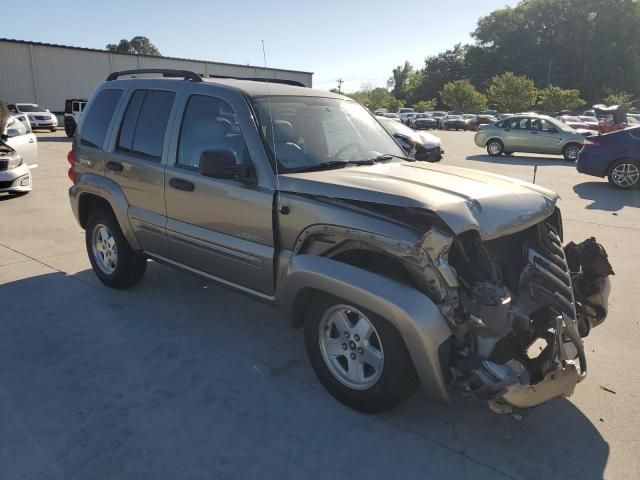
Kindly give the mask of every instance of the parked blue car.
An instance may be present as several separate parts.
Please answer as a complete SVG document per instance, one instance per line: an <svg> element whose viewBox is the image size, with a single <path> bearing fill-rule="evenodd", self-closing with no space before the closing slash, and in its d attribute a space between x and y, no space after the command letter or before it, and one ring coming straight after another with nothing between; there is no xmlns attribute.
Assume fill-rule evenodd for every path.
<svg viewBox="0 0 640 480"><path fill-rule="evenodd" d="M640 184L640 127L635 128L629 128L606 134L588 137L588 138L580 152L577 161L577 172L599 177L607 177L609 182L615 187L621 189L630 189L636 187Z"/></svg>

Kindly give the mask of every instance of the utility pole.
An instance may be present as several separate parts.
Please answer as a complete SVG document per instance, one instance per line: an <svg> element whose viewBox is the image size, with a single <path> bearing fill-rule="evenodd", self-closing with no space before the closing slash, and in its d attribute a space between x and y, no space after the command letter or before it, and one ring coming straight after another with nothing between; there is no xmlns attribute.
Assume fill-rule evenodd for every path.
<svg viewBox="0 0 640 480"><path fill-rule="evenodd" d="M342 78L340 78L337 80L338 84L338 92L339 94L343 93L341 91L341 87L343 83L344 82Z"/></svg>
<svg viewBox="0 0 640 480"><path fill-rule="evenodd" d="M550 59L548 64L547 81L547 85L548 89L551 85L551 81L550 83L551 77L552 61L554 60Z"/></svg>

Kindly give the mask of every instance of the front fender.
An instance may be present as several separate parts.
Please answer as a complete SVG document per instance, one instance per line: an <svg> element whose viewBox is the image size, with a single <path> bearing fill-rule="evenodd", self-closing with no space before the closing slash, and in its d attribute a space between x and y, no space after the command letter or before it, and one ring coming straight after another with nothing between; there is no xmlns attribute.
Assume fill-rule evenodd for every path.
<svg viewBox="0 0 640 480"><path fill-rule="evenodd" d="M435 304L425 295L417 290L383 276L327 258L309 255L297 255L290 261L280 292L281 303L290 318L296 314L296 301L309 290L327 293L352 302L386 319L397 329L404 341L417 372L421 383L428 395L447 400L448 396L439 357L439 348L452 334L446 321Z"/></svg>

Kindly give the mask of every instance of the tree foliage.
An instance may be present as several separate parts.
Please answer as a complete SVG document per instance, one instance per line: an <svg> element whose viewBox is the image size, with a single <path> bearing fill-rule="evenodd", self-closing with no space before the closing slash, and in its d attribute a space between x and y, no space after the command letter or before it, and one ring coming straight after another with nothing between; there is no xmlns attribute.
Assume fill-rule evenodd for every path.
<svg viewBox="0 0 640 480"><path fill-rule="evenodd" d="M430 100L422 100L417 102L413 105L414 109L418 112L425 112L434 111L437 107L438 103L436 99L432 99Z"/></svg>
<svg viewBox="0 0 640 480"><path fill-rule="evenodd" d="M414 72L412 65L407 61L405 61L404 65L400 65L392 70L392 77L388 79L387 85L391 90L391 94L398 99L405 99L410 78Z"/></svg>
<svg viewBox="0 0 640 480"><path fill-rule="evenodd" d="M472 113L478 113L487 107L487 97L481 93L467 80L458 80L446 83L440 93L443 103L456 111Z"/></svg>
<svg viewBox="0 0 640 480"><path fill-rule="evenodd" d="M513 113L530 110L536 101L538 91L530 78L515 75L511 72L504 73L506 74L494 76L491 81L488 91L489 100L494 107L500 111Z"/></svg>
<svg viewBox="0 0 640 480"><path fill-rule="evenodd" d="M563 89L555 86L542 89L539 93L540 101L537 106L544 112L558 112L562 110L568 110L575 111L585 106L586 101L580 98L580 91L576 89Z"/></svg>
<svg viewBox="0 0 640 480"><path fill-rule="evenodd" d="M407 92L407 99L411 102L437 97L444 86L447 82L464 78L465 66L464 61L466 48L459 44L452 49L431 57L426 58L424 68L420 70L418 78L412 79L412 89Z"/></svg>
<svg viewBox="0 0 640 480"><path fill-rule="evenodd" d="M159 51L151 42L147 37L141 36L136 36L129 40L123 39L117 44L110 44L106 45L106 49L111 52L118 53L144 55L155 56L159 56L161 55Z"/></svg>
<svg viewBox="0 0 640 480"><path fill-rule="evenodd" d="M627 112L632 112L636 110L635 104L633 102L633 95L627 92L610 92L604 99L604 103L609 106L616 105L620 105L624 107Z"/></svg>

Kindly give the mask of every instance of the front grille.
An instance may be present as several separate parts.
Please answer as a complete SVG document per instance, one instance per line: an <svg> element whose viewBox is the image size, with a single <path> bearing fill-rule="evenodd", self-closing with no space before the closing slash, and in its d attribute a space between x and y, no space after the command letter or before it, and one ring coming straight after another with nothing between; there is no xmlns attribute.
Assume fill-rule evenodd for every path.
<svg viewBox="0 0 640 480"><path fill-rule="evenodd" d="M0 160L0 171L6 171L8 167L8 160Z"/></svg>
<svg viewBox="0 0 640 480"><path fill-rule="evenodd" d="M0 181L0 189L2 189L9 188L13 182L14 181Z"/></svg>
<svg viewBox="0 0 640 480"><path fill-rule="evenodd" d="M572 320L576 320L576 313L571 278L559 235L549 223L543 222L537 226L538 236L535 247L529 249L528 256L530 265L529 284L529 289L531 297L540 303L548 305L558 314L564 314Z"/></svg>
<svg viewBox="0 0 640 480"><path fill-rule="evenodd" d="M50 119L50 117L46 116L34 116L35 120L41 121L45 121Z"/></svg>

